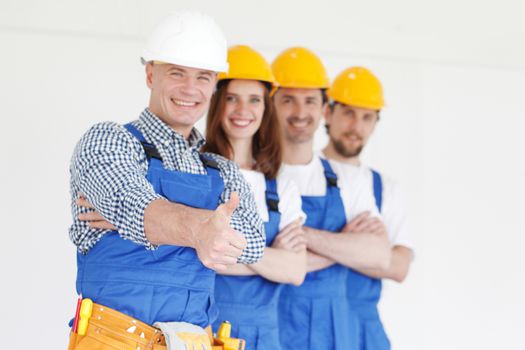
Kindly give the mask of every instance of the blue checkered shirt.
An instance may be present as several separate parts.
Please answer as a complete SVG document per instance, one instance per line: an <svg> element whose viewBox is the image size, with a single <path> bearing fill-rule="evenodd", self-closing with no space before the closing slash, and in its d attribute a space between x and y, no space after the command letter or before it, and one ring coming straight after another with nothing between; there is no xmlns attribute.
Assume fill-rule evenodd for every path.
<svg viewBox="0 0 525 350"><path fill-rule="evenodd" d="M117 228L122 238L128 239L149 249L157 248L147 240L144 230L144 211L148 204L162 196L156 193L146 178L148 163L144 150L140 142L121 125L111 122L104 122L91 127L76 146L71 162L70 173L71 203L73 222L69 230L69 237L82 253L87 253L108 230L94 229L89 227L86 222L78 220L78 214L89 211L74 204L79 194L83 194L96 210ZM172 129L146 108L137 120L131 123L144 135L147 142L155 145L163 160L163 166L168 169L197 174L206 174L206 169L199 156L199 150L205 142L202 135L194 128L187 140ZM259 216L253 196L249 186L241 174L236 164L220 156L212 154L213 159L217 161L225 187L220 200L223 204L230 196L230 192L238 192L240 199L240 204L231 217L231 227L244 234L248 244L239 259L239 263L253 263L261 258L265 245L265 238L263 222Z"/></svg>

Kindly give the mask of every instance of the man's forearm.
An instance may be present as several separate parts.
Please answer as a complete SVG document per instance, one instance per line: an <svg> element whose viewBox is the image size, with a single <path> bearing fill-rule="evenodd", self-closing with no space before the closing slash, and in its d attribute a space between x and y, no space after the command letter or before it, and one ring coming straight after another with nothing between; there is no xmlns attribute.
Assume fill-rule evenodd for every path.
<svg viewBox="0 0 525 350"><path fill-rule="evenodd" d="M299 285L303 282L306 272L306 252L304 251L300 253L276 248L266 247L263 258L258 262L249 266L260 275L271 281L279 283L285 283Z"/></svg>
<svg viewBox="0 0 525 350"><path fill-rule="evenodd" d="M144 215L144 228L147 239L153 244L158 245L173 245L191 247L195 247L195 230L212 214L211 210L193 208L181 204L175 203L162 199L158 199L151 202L146 208Z"/></svg>
<svg viewBox="0 0 525 350"><path fill-rule="evenodd" d="M253 265L247 265L238 263L233 265L229 265L225 270L220 272L221 275L234 276L251 276L258 275L258 273L254 271L251 267Z"/></svg>
<svg viewBox="0 0 525 350"><path fill-rule="evenodd" d="M307 251L307 272L311 272L323 269L331 266L337 263L333 260L329 258L315 253L311 251Z"/></svg>
<svg viewBox="0 0 525 350"><path fill-rule="evenodd" d="M413 254L411 249L403 246L393 246L390 264L387 268L380 269L378 268L361 268L355 269L359 272L363 274L373 278L384 279L384 278L393 280L400 283L404 281L408 273L410 265L412 260Z"/></svg>
<svg viewBox="0 0 525 350"><path fill-rule="evenodd" d="M309 250L329 258L341 264L354 269L363 268L388 268L390 263L391 251L388 239L385 235L361 233L357 234L345 233L339 233L339 234L321 230L317 230L309 228L307 236Z"/></svg>

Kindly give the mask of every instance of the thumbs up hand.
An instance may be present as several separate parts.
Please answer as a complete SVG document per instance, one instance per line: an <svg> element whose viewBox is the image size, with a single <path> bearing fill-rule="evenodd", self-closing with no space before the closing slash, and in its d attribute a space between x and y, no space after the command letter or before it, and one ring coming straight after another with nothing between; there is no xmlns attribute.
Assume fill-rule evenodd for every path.
<svg viewBox="0 0 525 350"><path fill-rule="evenodd" d="M228 265L232 265L237 263L237 259L242 253L247 244L246 240L242 234L231 228L230 223L231 217L239 204L239 196L234 191L226 203L219 205L215 211L206 219L202 223L194 233L195 242L194 246L201 261L208 268L218 271L222 271L226 270Z"/></svg>

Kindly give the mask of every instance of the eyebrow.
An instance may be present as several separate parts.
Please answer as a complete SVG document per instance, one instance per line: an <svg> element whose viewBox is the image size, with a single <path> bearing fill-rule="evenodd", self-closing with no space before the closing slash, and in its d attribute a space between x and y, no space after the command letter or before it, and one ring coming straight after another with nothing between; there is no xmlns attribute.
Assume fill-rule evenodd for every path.
<svg viewBox="0 0 525 350"><path fill-rule="evenodd" d="M264 96L261 94L249 94L249 97L258 97L262 98ZM226 92L227 95L239 96L239 94L238 93L230 92Z"/></svg>
<svg viewBox="0 0 525 350"><path fill-rule="evenodd" d="M185 73L188 71L186 69L173 66L169 68L168 71L177 71ZM198 72L198 75L207 75L211 76L214 74L210 71L203 70Z"/></svg>

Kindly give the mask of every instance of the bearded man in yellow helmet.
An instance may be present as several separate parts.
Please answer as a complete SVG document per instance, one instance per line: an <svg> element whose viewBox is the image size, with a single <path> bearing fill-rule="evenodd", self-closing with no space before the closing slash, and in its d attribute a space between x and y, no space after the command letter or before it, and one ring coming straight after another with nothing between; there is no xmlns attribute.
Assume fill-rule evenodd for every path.
<svg viewBox="0 0 525 350"><path fill-rule="evenodd" d="M405 205L398 185L390 179L363 165L359 157L363 148L372 134L379 119L379 112L384 106L383 90L380 81L365 67L350 67L339 74L327 92L332 101L326 120L329 142L323 151L325 156L330 160L336 172L343 175L359 169L365 173L367 180L367 188L374 194L376 205L387 228L392 252L390 263L384 269L350 268L347 278L347 298L351 312L350 318L357 317L360 329L359 350L390 350L390 342L384 331L378 312L377 307L381 293L381 279L385 278L401 282L406 278L412 258L412 245L406 223Z"/></svg>
<svg viewBox="0 0 525 350"><path fill-rule="evenodd" d="M237 263L252 263L261 259L265 244L264 229L251 190L234 163L220 156L199 152L205 140L193 125L206 112L217 81L217 72L227 71L227 45L223 33L210 17L197 12L181 11L169 17L157 26L142 56L147 86L151 91L148 105L136 120L124 125L109 122L96 124L82 137L75 150L71 164L71 186L73 221L69 236L77 248L77 291L85 298L72 326L70 349L167 349L184 349L191 342L200 349L212 349L207 336L203 342L194 343L197 334L216 320L217 314L213 296L215 273ZM108 222L113 226L106 230Z"/></svg>
<svg viewBox="0 0 525 350"><path fill-rule="evenodd" d="M302 199L302 208L307 216L304 229L307 237L307 275L302 286L286 286L283 290L279 304L279 322L281 343L287 347L312 350L327 349L353 350L358 348L358 324L356 318L351 318L346 296L348 268L385 268L390 260L390 252L385 228L380 220L373 196L364 185L366 180L358 168L341 181L328 161L313 152L313 138L321 120L328 110L326 90L330 84L323 64L313 52L301 47L293 47L282 52L273 62L272 68L279 87L273 98L280 126L283 145L283 164L280 176L284 179L289 178L297 183ZM349 234L351 230L361 234Z"/></svg>

